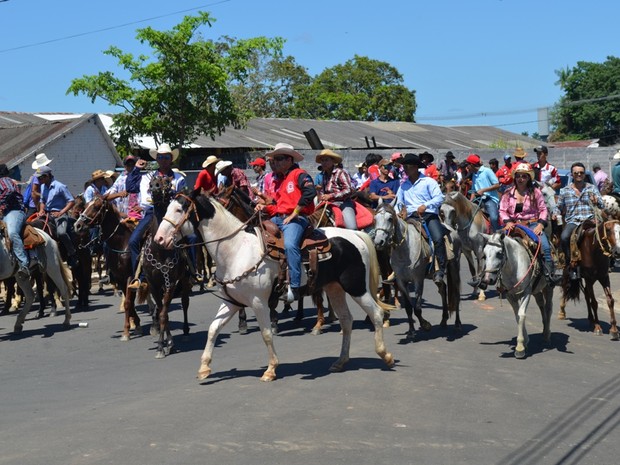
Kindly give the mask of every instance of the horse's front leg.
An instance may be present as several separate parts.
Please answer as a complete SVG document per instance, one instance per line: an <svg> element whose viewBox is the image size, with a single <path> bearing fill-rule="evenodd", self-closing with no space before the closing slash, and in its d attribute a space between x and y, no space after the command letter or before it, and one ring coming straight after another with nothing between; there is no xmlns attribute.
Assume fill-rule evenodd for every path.
<svg viewBox="0 0 620 465"><path fill-rule="evenodd" d="M169 315L168 315L170 303L172 299L172 294L173 290L167 288L163 296L161 309L158 314L159 334L157 351L155 357L157 359L162 359L171 353L173 347L173 343L169 327Z"/></svg>
<svg viewBox="0 0 620 465"><path fill-rule="evenodd" d="M22 291L24 296L24 302L23 306L21 310L18 314L16 322L14 326L14 333L19 334L23 331L23 326L27 314L30 310L34 299L34 292L31 285L29 279L18 279L17 283Z"/></svg>
<svg viewBox="0 0 620 465"><path fill-rule="evenodd" d="M425 331L429 331L432 329L432 325L428 321L423 318L422 313L422 301L424 285L424 279L423 275L421 278L414 282L414 299L415 303L414 308L414 313L418 320L421 328Z"/></svg>
<svg viewBox="0 0 620 465"><path fill-rule="evenodd" d="M567 301L566 294L565 296L564 290L561 294L560 303L560 309L558 313L557 319L560 320L565 320L566 318L566 314L565 309Z"/></svg>
<svg viewBox="0 0 620 465"><path fill-rule="evenodd" d="M245 307L241 307L239 311L238 319L239 317L238 328L239 334L247 334L248 330L247 323L247 314L245 310Z"/></svg>
<svg viewBox="0 0 620 465"><path fill-rule="evenodd" d="M329 301L340 321L342 336L341 350L339 358L334 362L330 368L330 372L339 372L344 370L344 367L349 360L349 355L352 326L352 316L346 302L346 296L345 292L339 283L333 282L325 286L324 290L326 291Z"/></svg>
<svg viewBox="0 0 620 465"><path fill-rule="evenodd" d="M204 380L210 375L211 371L210 365L212 358L213 349L218 335L225 324L229 322L236 312L240 311L242 307L233 305L233 304L222 303L219 308L214 320L209 327L207 342L201 357L201 363L197 377L200 380Z"/></svg>
<svg viewBox="0 0 620 465"><path fill-rule="evenodd" d="M183 328L183 333L185 337L189 334L190 330L188 318L188 312L192 285L190 279L183 278L182 283L182 290L181 299L184 319Z"/></svg>
<svg viewBox="0 0 620 465"><path fill-rule="evenodd" d="M413 340L416 334L415 327L415 321L413 317L413 307L415 306L417 299L415 293L413 299L410 295L408 287L407 282L402 280L399 276L396 276L396 283L397 287L400 291L402 296L402 303L405 309L408 321L409 328L406 335L408 339Z"/></svg>
<svg viewBox="0 0 620 465"><path fill-rule="evenodd" d="M130 326L134 324L134 331L136 335L141 335L140 319L135 308L135 304L136 290L130 288L126 285L125 298L123 302L124 310L124 322L123 333L120 340L123 341L130 341Z"/></svg>
<svg viewBox="0 0 620 465"><path fill-rule="evenodd" d="M529 302L531 296L531 292L525 292L524 297L517 299L513 297L515 303L511 302L518 326L517 341L515 349L515 358L522 359L526 357L526 352L529 341L529 338L526 327L526 313ZM512 299L508 298L509 302Z"/></svg>
<svg viewBox="0 0 620 465"><path fill-rule="evenodd" d="M535 299L540 310L543 324L543 339L547 344L550 340L551 333L550 328L550 322L552 311L553 288L546 286L543 290L535 295Z"/></svg>
<svg viewBox="0 0 620 465"><path fill-rule="evenodd" d="M610 288L608 284L604 289L605 294L610 315L610 336L612 340L616 341L620 339L620 335L618 330L617 325L614 308L614 299Z"/></svg>
<svg viewBox="0 0 620 465"><path fill-rule="evenodd" d="M449 318L448 304L447 295L447 287L445 283L446 282L442 282L437 284L436 285L441 298L442 306L442 317L441 321L440 326L443 329L447 328L447 322Z"/></svg>
<svg viewBox="0 0 620 465"><path fill-rule="evenodd" d="M268 306L266 306L259 299L255 298L253 303L253 307L263 340L268 350L269 361L267 369L263 374L260 381L273 381L276 377L276 369L279 363L275 350L273 340L273 333L271 328L270 313Z"/></svg>
<svg viewBox="0 0 620 465"><path fill-rule="evenodd" d="M594 334L598 336L602 336L603 332L598 316L598 302L594 293L594 282L587 279L585 279L584 294L587 306L588 312L588 318L592 326Z"/></svg>

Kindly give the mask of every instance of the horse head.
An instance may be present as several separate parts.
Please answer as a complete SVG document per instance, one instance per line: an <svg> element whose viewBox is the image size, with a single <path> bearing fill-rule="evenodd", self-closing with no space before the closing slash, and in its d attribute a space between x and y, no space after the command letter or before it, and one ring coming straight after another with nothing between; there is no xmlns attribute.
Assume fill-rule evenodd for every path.
<svg viewBox="0 0 620 465"><path fill-rule="evenodd" d="M487 285L495 285L498 279L498 275L506 260L506 249L504 243L505 233L503 232L497 232L491 235L485 234L480 234L484 239L486 244L483 250L486 266L481 277L481 289L483 284L485 289Z"/></svg>
<svg viewBox="0 0 620 465"><path fill-rule="evenodd" d="M101 197L96 196L92 201L85 205L85 206L74 225L73 228L76 233L80 234L92 227L101 224L104 215L108 206L108 202Z"/></svg>
<svg viewBox="0 0 620 465"><path fill-rule="evenodd" d="M375 247L379 250L382 250L392 244L394 235L397 227L398 217L394 208L391 204L380 202L375 214L374 243Z"/></svg>
<svg viewBox="0 0 620 465"><path fill-rule="evenodd" d="M178 194L170 203L154 237L155 242L166 249L171 249L174 245L175 241L179 236L184 237L194 233L200 220L205 218L212 217L215 212L214 206L210 202L209 197L204 195L200 195L198 191L194 191L190 195Z"/></svg>

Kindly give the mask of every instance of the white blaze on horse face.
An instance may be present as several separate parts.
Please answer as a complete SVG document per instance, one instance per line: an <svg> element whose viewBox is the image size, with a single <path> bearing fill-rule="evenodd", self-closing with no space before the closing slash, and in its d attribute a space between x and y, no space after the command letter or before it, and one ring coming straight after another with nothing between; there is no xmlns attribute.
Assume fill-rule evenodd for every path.
<svg viewBox="0 0 620 465"><path fill-rule="evenodd" d="M173 247L176 226L180 224L184 217L184 211L179 201L173 200L168 207L164 219L160 224L154 238L157 244L169 249ZM183 229L185 225L181 229L181 233L183 233Z"/></svg>

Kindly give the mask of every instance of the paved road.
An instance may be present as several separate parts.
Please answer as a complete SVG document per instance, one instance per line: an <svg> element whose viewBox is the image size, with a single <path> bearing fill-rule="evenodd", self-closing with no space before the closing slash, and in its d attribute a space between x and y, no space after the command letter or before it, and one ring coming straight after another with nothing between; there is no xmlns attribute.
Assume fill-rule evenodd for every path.
<svg viewBox="0 0 620 465"><path fill-rule="evenodd" d="M93 310L75 314L70 330L62 330L62 316L27 321L22 336L11 336L15 315L0 317L0 406L0 464L244 464L577 464L616 464L620 434L620 343L589 333L584 309L572 304L567 307L569 319L564 321L552 320L552 344L547 348L542 344L540 313L531 306L528 323L531 338L530 356L524 361L512 358L517 325L507 303L494 297L484 302L465 300L462 305L463 332L434 328L411 343L404 338L407 327L403 311L395 312L385 340L398 361L394 369L387 369L374 353L372 337L359 308L353 309L356 320L348 371L331 375L327 370L339 352L340 338L336 324L320 337L308 334L314 318L309 314L300 326L289 317L283 318L281 335L275 341L281 364L276 382L259 382L268 357L252 316L249 335L239 335L234 323L224 329L214 353L213 375L201 384L195 378L208 327L219 301L209 292L191 297L191 335L185 340L181 333L181 314L177 300L170 318L179 351L162 361L154 358L155 345L150 335L120 343L122 318L117 312L117 298L110 292L92 297ZM425 315L436 326L441 319L433 284L428 282ZM90 323L87 328L77 327L80 320ZM620 285L617 273L613 278L615 289Z"/></svg>

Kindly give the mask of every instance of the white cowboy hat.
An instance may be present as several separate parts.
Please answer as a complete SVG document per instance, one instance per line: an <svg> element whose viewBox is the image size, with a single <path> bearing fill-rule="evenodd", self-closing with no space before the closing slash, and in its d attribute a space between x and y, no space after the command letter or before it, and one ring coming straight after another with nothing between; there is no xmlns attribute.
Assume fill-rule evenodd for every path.
<svg viewBox="0 0 620 465"><path fill-rule="evenodd" d="M217 162L215 170L215 174L218 174L223 170L228 167L232 165L232 162L230 161L219 160L221 161Z"/></svg>
<svg viewBox="0 0 620 465"><path fill-rule="evenodd" d="M156 158L158 154L171 154L172 156L172 162L173 162L178 158L179 154L179 150L177 149L172 150L169 144L165 143L163 143L156 149L150 149L149 152L152 158Z"/></svg>
<svg viewBox="0 0 620 465"><path fill-rule="evenodd" d="M614 160L620 160L620 150L618 150L613 157Z"/></svg>
<svg viewBox="0 0 620 465"><path fill-rule="evenodd" d="M186 177L186 173L182 171L177 168L172 168L172 171L181 175L184 177Z"/></svg>
<svg viewBox="0 0 620 465"><path fill-rule="evenodd" d="M45 153L36 154L35 161L33 161L31 166L33 170L37 170L40 166L45 166L52 162L54 160L48 158Z"/></svg>
<svg viewBox="0 0 620 465"><path fill-rule="evenodd" d="M209 155L202 164L202 167L205 168L214 163L221 161L218 157L214 155Z"/></svg>
<svg viewBox="0 0 620 465"><path fill-rule="evenodd" d="M295 162L300 162L305 158L300 153L294 150L293 146L285 143L278 143L274 148L274 150L266 153L266 157L271 158L277 155L286 155L292 157Z"/></svg>

